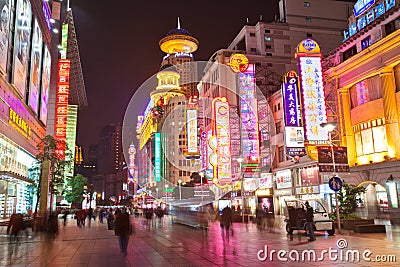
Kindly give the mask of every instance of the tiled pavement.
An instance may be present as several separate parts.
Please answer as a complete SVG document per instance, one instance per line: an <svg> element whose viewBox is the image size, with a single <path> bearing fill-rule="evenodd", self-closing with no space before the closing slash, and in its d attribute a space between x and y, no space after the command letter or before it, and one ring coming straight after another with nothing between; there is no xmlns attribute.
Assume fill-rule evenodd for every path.
<svg viewBox="0 0 400 267"><path fill-rule="evenodd" d="M106 224L101 224L96 221L89 227L78 228L73 220L68 221L67 226L60 226L60 233L55 241L46 241L45 237L40 234L35 235L31 232L18 238L21 244L9 243L5 231L5 227L0 227L0 266L92 266L96 267L109 266L113 267L134 266L244 266L248 267L257 266L351 266L398 266L398 263L387 263L367 262L363 260L348 262L344 259L350 250L358 250L361 254L367 249L372 251L371 259L378 255L395 255L400 262L400 229L388 227L388 234L361 234L356 235L351 232L346 232L340 235L330 236L321 233L317 234L317 241L311 243L307 241L308 237L296 233L291 236L286 234L281 225L272 232L259 232L254 224L234 224L234 234L229 241L222 239L219 223L213 223L207 233L201 230L171 223L167 215L162 224L156 222L149 230L140 217L134 220L136 233L131 237L127 257L120 253L117 238L112 231L107 230ZM317 261L295 261L280 261L276 252L280 250L288 251L282 258L289 259L289 255L295 257L298 252L300 258L303 250L315 250ZM269 256L272 250L277 250L273 255L273 260L269 257L264 262L257 258L257 254L263 258L264 253L258 253L267 246ZM329 249L339 251L339 260L329 260ZM341 244L347 242L347 247L339 250L337 246L338 239L344 239ZM319 261L322 250L328 250ZM340 252L344 255L342 262L340 258ZM336 255L333 251L332 257Z"/></svg>

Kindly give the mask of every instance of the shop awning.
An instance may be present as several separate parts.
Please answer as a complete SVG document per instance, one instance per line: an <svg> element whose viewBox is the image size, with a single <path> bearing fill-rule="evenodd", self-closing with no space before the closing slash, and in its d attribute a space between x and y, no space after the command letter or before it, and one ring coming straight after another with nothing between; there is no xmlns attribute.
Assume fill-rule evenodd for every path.
<svg viewBox="0 0 400 267"><path fill-rule="evenodd" d="M34 180L31 179L20 175L12 172L6 171L0 171L0 178L11 179L15 179L27 182L28 183L34 183Z"/></svg>

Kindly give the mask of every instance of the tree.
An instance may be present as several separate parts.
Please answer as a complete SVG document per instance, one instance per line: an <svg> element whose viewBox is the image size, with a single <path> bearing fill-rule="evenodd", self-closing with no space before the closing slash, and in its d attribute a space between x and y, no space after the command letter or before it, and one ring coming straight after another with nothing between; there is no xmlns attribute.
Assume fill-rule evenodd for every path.
<svg viewBox="0 0 400 267"><path fill-rule="evenodd" d="M38 143L37 148L39 153L36 157L37 161L43 166L43 163L48 162L50 171L49 179L50 203L50 209L53 204L53 199L54 195L58 195L63 190L61 189L64 184L64 171L69 161L65 160L65 155L59 154L59 147L66 147L65 141L59 140L50 135L47 135ZM42 181L42 168L40 172L37 194L38 194L38 200L40 197L40 188ZM65 152L70 153L67 147ZM37 211L37 204L35 210L35 215Z"/></svg>
<svg viewBox="0 0 400 267"><path fill-rule="evenodd" d="M349 217L349 215L354 214L358 205L362 203L362 201L359 197L360 193L365 193L366 189L364 187L360 186L353 185L343 182L342 189L338 193L338 199L340 204L339 209L340 212L343 217Z"/></svg>
<svg viewBox="0 0 400 267"><path fill-rule="evenodd" d="M80 174L78 174L74 177L71 177L67 178L67 187L65 191L66 192L65 197L68 202L73 204L76 205L82 203L82 202L84 198L83 196L84 192L84 186L87 186L87 178Z"/></svg>

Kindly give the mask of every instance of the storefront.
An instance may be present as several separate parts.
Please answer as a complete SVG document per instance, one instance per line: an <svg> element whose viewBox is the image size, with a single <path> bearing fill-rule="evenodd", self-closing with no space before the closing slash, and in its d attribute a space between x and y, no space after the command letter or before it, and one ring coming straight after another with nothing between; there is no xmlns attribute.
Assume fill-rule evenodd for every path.
<svg viewBox="0 0 400 267"><path fill-rule="evenodd" d="M28 178L28 170L31 168L35 158L27 152L0 133L0 218L6 218L11 216L11 214L15 212L20 213L26 213L32 209L34 195L33 194L33 181Z"/></svg>

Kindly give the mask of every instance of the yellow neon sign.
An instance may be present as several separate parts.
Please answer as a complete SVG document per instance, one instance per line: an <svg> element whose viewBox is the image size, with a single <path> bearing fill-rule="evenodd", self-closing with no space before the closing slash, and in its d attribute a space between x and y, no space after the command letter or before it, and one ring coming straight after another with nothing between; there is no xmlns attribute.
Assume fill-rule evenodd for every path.
<svg viewBox="0 0 400 267"><path fill-rule="evenodd" d="M30 140L31 133L31 129L29 125L16 113L13 109L9 108L9 124L19 132L26 138L29 140Z"/></svg>

